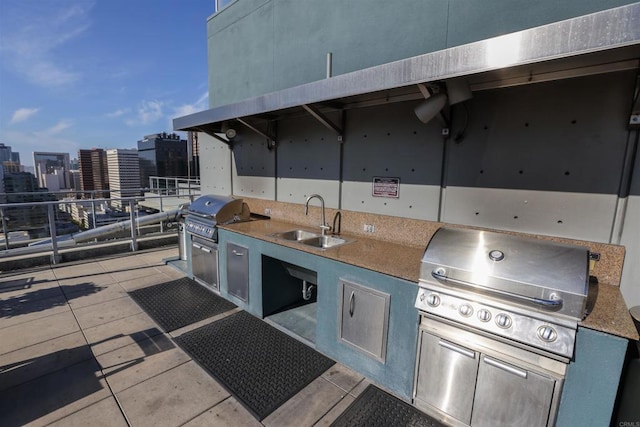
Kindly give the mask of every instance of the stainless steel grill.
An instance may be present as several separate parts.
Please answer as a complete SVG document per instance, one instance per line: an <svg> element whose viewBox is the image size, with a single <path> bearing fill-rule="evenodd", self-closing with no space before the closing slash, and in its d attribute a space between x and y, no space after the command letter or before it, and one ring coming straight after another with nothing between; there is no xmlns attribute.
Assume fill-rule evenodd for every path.
<svg viewBox="0 0 640 427"><path fill-rule="evenodd" d="M589 253L585 248L485 231L442 228L436 232L427 246L422 260L418 294L415 305L421 312L420 332L414 398L417 406L447 423L456 426L510 426L516 424L541 427L554 425L568 362L573 356L577 324L583 317L587 301Z"/></svg>
<svg viewBox="0 0 640 427"><path fill-rule="evenodd" d="M501 338L511 340L567 359L572 358L577 324L584 316L587 299L589 254L585 248L485 231L442 228L436 232L429 243L422 259L420 285L416 306L419 310Z"/></svg>
<svg viewBox="0 0 640 427"><path fill-rule="evenodd" d="M185 228L191 234L217 241L217 225L249 220L250 214L248 206L244 203L242 199L235 199L230 197L214 195L203 195L190 204L185 221Z"/></svg>
<svg viewBox="0 0 640 427"><path fill-rule="evenodd" d="M188 259L192 274L197 281L215 290L219 290L218 259L218 225L250 220L250 214L249 208L242 200L229 197L213 195L204 195L192 202L188 208L184 227L190 236L191 255Z"/></svg>

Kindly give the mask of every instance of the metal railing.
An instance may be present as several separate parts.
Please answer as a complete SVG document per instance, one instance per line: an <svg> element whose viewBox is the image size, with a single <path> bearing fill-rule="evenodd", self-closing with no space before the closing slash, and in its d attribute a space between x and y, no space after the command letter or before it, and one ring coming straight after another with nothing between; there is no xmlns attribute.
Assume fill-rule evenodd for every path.
<svg viewBox="0 0 640 427"><path fill-rule="evenodd" d="M138 235L142 233L141 226L151 226L144 217L154 220L153 224L160 224L159 233L164 233L164 222L178 220L179 209L162 210L163 199L171 198L173 202L179 201L183 204L189 203L199 196L199 187L187 182L186 191L176 194L164 194L160 191L154 196L146 187L138 190L147 194L139 196L115 198L95 198L95 193L105 193L99 190L82 192L70 191L18 193L4 193L0 195L6 197L18 194L42 196L44 194L67 195L79 193L92 196L88 199L66 198L62 200L29 202L23 203L0 203L0 219L2 226L2 233L4 250L0 250L0 258L43 252L51 252L51 259L54 264L60 262L60 246L73 247L79 245L75 238L83 233L87 235L87 231L71 234L72 239L60 240L61 236L57 234L56 213L66 211L62 205L83 205L78 210L84 213L88 204L91 208L92 226L91 231L104 229L110 226L96 227L97 206L117 201L128 208L128 218L121 216L115 220L123 220L120 227L112 227L108 231L120 232L130 227L130 236L125 238L114 238L113 240L130 240L131 251L138 251ZM37 230L49 235L35 239L21 240L12 244L9 233L21 230L10 230L9 226L13 219L6 215L7 210L17 208L31 210L38 209L38 207L45 208L40 211L46 210L46 219L40 214L40 221L28 226L17 227L26 230ZM139 215L144 208L144 202L149 200L158 200L161 207L158 214L146 215ZM103 243L96 236L87 246ZM99 237L105 237L97 233L93 233ZM176 182L188 181L180 179Z"/></svg>

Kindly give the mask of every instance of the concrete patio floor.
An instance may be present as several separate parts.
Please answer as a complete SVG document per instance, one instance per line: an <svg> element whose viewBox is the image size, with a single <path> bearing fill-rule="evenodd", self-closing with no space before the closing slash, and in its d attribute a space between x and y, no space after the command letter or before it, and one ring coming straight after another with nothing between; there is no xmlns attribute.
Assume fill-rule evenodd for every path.
<svg viewBox="0 0 640 427"><path fill-rule="evenodd" d="M93 260L88 262L7 273L0 276L0 426L36 425L85 426L298 426L329 425L370 383L362 376L339 364L332 367L260 423L214 379L174 343L171 338L234 311L167 334L162 332L152 319L128 296L127 291L183 277L183 273L165 264L163 260L177 255L177 247Z"/></svg>

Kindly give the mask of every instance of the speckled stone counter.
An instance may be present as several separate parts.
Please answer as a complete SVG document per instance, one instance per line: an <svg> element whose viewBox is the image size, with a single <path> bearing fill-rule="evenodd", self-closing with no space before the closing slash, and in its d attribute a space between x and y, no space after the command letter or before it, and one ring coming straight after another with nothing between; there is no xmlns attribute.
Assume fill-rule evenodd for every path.
<svg viewBox="0 0 640 427"><path fill-rule="evenodd" d="M410 281L417 284L419 279L421 260L425 247L367 238L359 235L342 234L341 237L352 241L347 244L324 250L307 246L299 243L274 237L273 234L299 228L316 232L320 231L308 225L302 225L271 219L232 224L220 227L227 230L274 243L334 260ZM610 273L607 273L597 288L597 296L590 314L581 322L581 326L637 341L639 337L618 286L609 283ZM425 245L428 239L424 239Z"/></svg>

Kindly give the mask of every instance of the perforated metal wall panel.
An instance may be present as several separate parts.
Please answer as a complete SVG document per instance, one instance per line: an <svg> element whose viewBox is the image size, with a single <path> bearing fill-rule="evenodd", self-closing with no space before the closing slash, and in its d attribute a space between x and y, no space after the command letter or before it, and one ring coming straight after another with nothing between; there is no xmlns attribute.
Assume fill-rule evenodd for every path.
<svg viewBox="0 0 640 427"><path fill-rule="evenodd" d="M227 145L216 139L204 133L198 133L199 140L200 160L201 188L202 194L209 194L228 195L232 193L231 184L231 151Z"/></svg>

